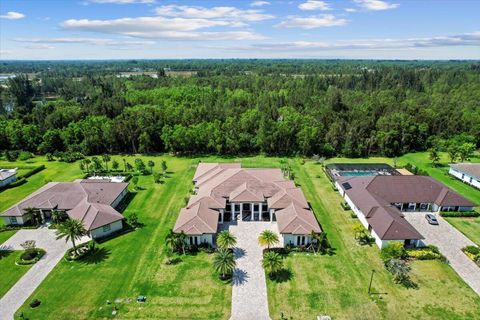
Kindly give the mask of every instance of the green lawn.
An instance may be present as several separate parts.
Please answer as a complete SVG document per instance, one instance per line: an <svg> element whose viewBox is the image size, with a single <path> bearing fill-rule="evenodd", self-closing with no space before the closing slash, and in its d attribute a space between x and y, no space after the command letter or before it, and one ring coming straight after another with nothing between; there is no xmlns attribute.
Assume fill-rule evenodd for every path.
<svg viewBox="0 0 480 320"><path fill-rule="evenodd" d="M474 242L480 246L480 217L475 218L446 218L446 220L454 226Z"/></svg>
<svg viewBox="0 0 480 320"><path fill-rule="evenodd" d="M379 251L376 246L368 247L359 246L356 242L351 228L355 220L350 217L350 213L342 210L340 205L341 198L332 188L320 165L309 162L302 166L296 161L291 161L296 174L296 179L303 189L332 245L336 250L334 255L317 256L300 254L289 256L286 260L286 266L292 271L292 280L280 283L267 280L270 314L273 319L279 319L282 312L286 316L292 316L296 319L312 319L317 315L326 314L335 319L470 319L479 318L480 299L456 274L449 266L436 261L420 261L412 263L412 278L418 285L418 289L408 289L393 283L391 275L386 271L379 257ZM373 291L383 293L380 300L377 295L370 297L367 293L372 268L374 270ZM368 161L384 161L377 158Z"/></svg>
<svg viewBox="0 0 480 320"><path fill-rule="evenodd" d="M31 319L75 319L110 318L114 304L118 309L117 318L126 319L151 318L160 319L228 319L230 315L231 287L219 281L212 268L211 260L212 256L204 254L182 257L183 261L176 265L168 266L164 264L164 240L168 230L172 228L185 197L188 196L194 171L193 160L164 157L168 165L168 171L172 172L164 184L154 184L152 176L140 177L139 184L141 188L127 207L125 214L137 212L140 222L146 224L143 228L108 241L100 245L101 250L97 257L87 263L78 262L70 263L62 260L31 297L41 299L42 305L34 311L28 307L28 302L18 311ZM147 296L147 303L138 305L134 300L139 294ZM156 169L160 167L160 157L155 157ZM133 302L127 303L127 298L133 298ZM75 171L79 164L72 164ZM111 301L113 305L106 305L107 300ZM123 299L115 304L115 299ZM128 158L131 164L134 158ZM151 158L141 157L146 161Z"/></svg>
<svg viewBox="0 0 480 320"><path fill-rule="evenodd" d="M15 265L15 261L18 256L23 252L21 251L0 251L0 298L26 273L31 266L30 265L24 266L19 266Z"/></svg>
<svg viewBox="0 0 480 320"><path fill-rule="evenodd" d="M211 256L204 254L182 257L182 262L171 267L164 264L164 239L168 231L172 227L190 189L196 161L192 158L142 157L146 161L153 158L158 170L161 158L166 160L171 174L164 184L154 184L151 176L140 177L139 185L143 189L138 191L124 213L136 212L145 227L100 244L100 255L87 263L61 261L19 311L31 319L101 319L112 318L113 304L118 308L117 318L124 319L150 318L171 319L226 319L230 317L231 287L218 280L211 266ZM351 318L386 319L433 319L443 316L447 319L474 319L480 306L480 299L459 278L449 266L433 261L413 262L413 277L420 289L406 289L394 284L382 264L376 247L361 247L354 241L351 226L353 222L348 213L340 209L340 198L332 189L320 166L309 161L303 166L291 159L296 176L336 251L334 256L290 256L286 262L293 272L293 279L283 283L267 281L271 318L278 319L281 312L296 319L313 318L318 314L327 313L339 319ZM47 164L47 169L31 177L27 184L1 193L2 200L6 194L8 204L0 204L3 209L16 202L48 181L71 181L82 176L77 163L72 164L49 162L37 157L33 162ZM241 161L244 167L280 167L280 159L258 156L249 158L202 158L202 161ZM371 298L366 294L371 268L376 270L373 290L386 293L381 300ZM147 295L147 304L127 303L126 298L135 298L138 294ZM41 299L42 305L34 311L28 307L28 302L35 298ZM367 161L392 163L391 159L373 158ZM133 163L133 157L127 157L128 162ZM112 301L112 305L106 305L107 300Z"/></svg>

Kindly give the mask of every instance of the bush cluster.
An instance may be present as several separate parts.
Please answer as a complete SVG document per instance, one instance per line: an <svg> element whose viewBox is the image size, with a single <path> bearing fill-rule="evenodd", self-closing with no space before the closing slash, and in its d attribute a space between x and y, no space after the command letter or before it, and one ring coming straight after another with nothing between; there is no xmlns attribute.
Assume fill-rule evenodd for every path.
<svg viewBox="0 0 480 320"><path fill-rule="evenodd" d="M46 252L46 251L40 248L32 248L25 250L16 261L16 264L21 265L26 265L33 264L39 261L43 256Z"/></svg>
<svg viewBox="0 0 480 320"><path fill-rule="evenodd" d="M80 253L81 254L72 256L72 252L74 252L74 248L73 247L67 250L64 257L66 261L76 261L81 259L87 255L91 250L92 246L94 246L94 240L92 240L82 244L75 246ZM89 250L84 250L87 249Z"/></svg>
<svg viewBox="0 0 480 320"><path fill-rule="evenodd" d="M342 209L346 211L351 209L349 205L346 201L342 201L341 203L341 207L344 208Z"/></svg>
<svg viewBox="0 0 480 320"><path fill-rule="evenodd" d="M480 267L480 248L475 246L467 246L462 249L462 250L466 255Z"/></svg>
<svg viewBox="0 0 480 320"><path fill-rule="evenodd" d="M403 167L406 169L416 175L428 176L428 172L417 167L417 166L410 164L412 163L408 163Z"/></svg>
<svg viewBox="0 0 480 320"><path fill-rule="evenodd" d="M437 260L446 261L446 259L440 252L437 247L431 245L423 248L417 248L407 249L407 254L409 259L410 258L420 260Z"/></svg>

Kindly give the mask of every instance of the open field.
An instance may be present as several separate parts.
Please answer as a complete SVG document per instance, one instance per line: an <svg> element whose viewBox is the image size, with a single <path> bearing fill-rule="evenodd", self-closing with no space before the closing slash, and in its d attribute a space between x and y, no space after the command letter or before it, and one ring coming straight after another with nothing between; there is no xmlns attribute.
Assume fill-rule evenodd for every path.
<svg viewBox="0 0 480 320"><path fill-rule="evenodd" d="M0 299L29 269L30 269L31 265L15 265L16 258L20 256L22 252L20 251L0 251L0 271L1 269L0 278Z"/></svg>
<svg viewBox="0 0 480 320"><path fill-rule="evenodd" d="M297 181L303 189L332 245L336 249L334 255L317 256L300 254L289 256L286 260L286 266L292 271L292 280L280 283L267 280L270 306L270 314L273 319L279 319L281 314L301 319L311 318L321 314L326 314L339 319L437 319L441 316L445 319L472 319L479 318L480 299L456 274L449 266L436 261L420 261L412 263L412 278L418 285L418 289L408 289L393 283L391 275L384 269L377 246L363 247L357 244L351 228L355 221L350 216L350 211L343 211L340 206L341 198L332 188L320 165L309 162L302 166L295 161L293 165ZM380 300L378 295L369 296L367 292L370 278L371 270L375 270L373 285L373 292L383 293ZM462 300L454 298L461 296Z"/></svg>
<svg viewBox="0 0 480 320"><path fill-rule="evenodd" d="M141 157L144 161L154 159L158 171L161 159L166 159L170 173L164 184L154 184L151 176L139 177L140 189L126 209L125 214L136 212L145 227L100 244L100 254L86 262L72 263L61 261L19 312L32 319L61 319L110 318L114 304L118 309L117 317L122 319L149 318L227 319L230 315L231 287L218 281L212 269L211 256L204 254L182 257L182 262L171 267L164 264L164 240L168 230L172 227L190 189L196 158L154 157ZM341 198L331 187L320 166L309 161L302 166L297 159L289 159L298 181L337 253L331 256L311 256L299 255L287 257L286 264L293 273L292 279L282 283L267 281L271 319L279 319L281 312L296 319L312 318L318 314L329 314L337 318L394 319L432 319L443 316L447 319L475 319L480 306L480 300L449 266L435 261L414 262L412 274L419 289L406 289L393 283L391 276L383 267L377 247L362 247L355 242L351 228L355 220L339 206ZM71 181L83 176L77 163L48 162L37 157L33 162L46 164L47 168L33 176L24 185L8 190L7 204L1 203L3 210L49 181ZM241 161L244 167L279 167L281 158L258 156L243 158L204 157L201 161ZM373 291L385 293L380 300L367 294L368 285L372 268L375 270ZM126 298L135 298L140 294L147 296L147 304L127 303ZM389 158L355 159L356 162L393 162ZM35 297L42 301L40 308L33 310L26 304ZM127 156L126 160L133 164L134 157ZM117 160L121 163L121 156L114 156ZM346 163L351 159L340 159ZM339 159L332 159L328 162L335 162ZM108 299L113 305L106 305Z"/></svg>
<svg viewBox="0 0 480 320"><path fill-rule="evenodd" d="M480 247L480 217L476 218L445 218L446 220L474 242Z"/></svg>
<svg viewBox="0 0 480 320"><path fill-rule="evenodd" d="M194 170L191 160L166 157L170 178L165 179L165 184L154 184L152 176L141 176L138 184L141 188L127 207L125 214L136 212L140 220L145 226L133 232L123 235L99 245L100 252L96 257L81 263L69 263L62 260L31 297L41 299L42 306L32 311L28 306L29 300L19 312L32 319L71 319L106 318L111 317L114 304L118 309L118 316L123 319L136 318L195 318L228 319L230 310L231 287L219 281L211 267L211 256L203 254L182 257L182 262L173 266L164 265L164 240L168 231L173 225L184 198L188 195ZM81 176L77 163L71 164L73 175L65 176L67 181ZM147 304L137 304L134 299L141 294L147 296ZM158 169L161 157L155 157L155 161ZM126 298L133 298L133 302L127 303ZM123 299L123 302L113 302L117 299ZM112 305L106 305L107 300L111 301ZM127 157L128 161L133 162L133 158Z"/></svg>

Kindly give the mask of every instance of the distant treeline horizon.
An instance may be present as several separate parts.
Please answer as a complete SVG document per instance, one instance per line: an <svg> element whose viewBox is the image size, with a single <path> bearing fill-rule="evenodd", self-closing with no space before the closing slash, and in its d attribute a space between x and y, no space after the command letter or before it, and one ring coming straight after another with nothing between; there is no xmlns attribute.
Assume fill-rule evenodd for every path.
<svg viewBox="0 0 480 320"><path fill-rule="evenodd" d="M470 61L314 60L309 59L188 59L184 60L151 60L31 62L0 62L0 73L15 73L15 77L6 80L0 86L0 150L22 150L36 153L75 152L86 155L107 153L158 152L236 154L252 153L363 157L373 155L395 156L412 151L423 151L432 147L444 149L451 145L468 143L480 147L480 62ZM175 71L191 70L196 72L178 75ZM134 72L126 77L120 76L118 72ZM153 73L148 75L134 74L143 71Z"/></svg>

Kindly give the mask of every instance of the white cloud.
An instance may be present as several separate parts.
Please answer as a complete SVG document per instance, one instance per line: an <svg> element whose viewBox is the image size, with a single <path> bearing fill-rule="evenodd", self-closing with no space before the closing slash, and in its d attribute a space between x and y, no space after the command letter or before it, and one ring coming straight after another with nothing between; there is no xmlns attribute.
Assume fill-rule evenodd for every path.
<svg viewBox="0 0 480 320"><path fill-rule="evenodd" d="M145 41L117 40L101 38L15 38L14 41L22 43L28 43L48 46L52 44L84 44L100 46L132 46L151 45L156 43L153 41Z"/></svg>
<svg viewBox="0 0 480 320"><path fill-rule="evenodd" d="M267 1L252 1L254 2L250 3L250 6L255 7L259 7L267 5L270 5L271 3Z"/></svg>
<svg viewBox="0 0 480 320"><path fill-rule="evenodd" d="M265 13L261 10L252 9L244 10L233 7L213 7L209 8L196 6L167 5L156 8L156 12L159 16L189 18L196 19L215 19L231 21L248 22L267 20L273 18L273 16Z"/></svg>
<svg viewBox="0 0 480 320"><path fill-rule="evenodd" d="M305 41L283 42L264 42L258 43L248 46L243 46L231 47L230 50L242 50L255 52L255 50L277 52L317 52L335 50L382 50L389 49L396 50L400 49L425 48L456 47L462 46L469 47L480 47L480 31L449 36L443 36L416 38L392 39L388 38L380 39L358 39L327 42ZM228 50L228 47L223 48Z"/></svg>
<svg viewBox="0 0 480 320"><path fill-rule="evenodd" d="M345 11L350 13L355 12L358 10L354 8L345 8Z"/></svg>
<svg viewBox="0 0 480 320"><path fill-rule="evenodd" d="M116 34L133 37L152 39L194 40L231 40L261 39L265 38L251 31L239 31L231 32L227 31L211 32L193 32L201 29L222 26L234 26L235 24L230 21L207 19L194 19L176 18L154 17L139 17L135 18L125 18L109 20L93 20L83 19L79 20L73 19L67 20L61 23L61 27L66 29L112 34Z"/></svg>
<svg viewBox="0 0 480 320"><path fill-rule="evenodd" d="M294 16L288 16L286 20L276 25L277 27L292 28L297 28L310 29L326 27L342 26L346 24L347 20L342 18L338 18L333 15L329 15L315 16L304 17Z"/></svg>
<svg viewBox="0 0 480 320"><path fill-rule="evenodd" d="M298 7L301 10L309 11L314 10L319 10L324 11L331 10L329 4L324 1L312 0L308 0L305 2L300 4Z"/></svg>
<svg viewBox="0 0 480 320"><path fill-rule="evenodd" d="M398 8L399 4L386 2L387 1L375 0L354 0L358 5L368 10L376 11L392 9Z"/></svg>
<svg viewBox="0 0 480 320"><path fill-rule="evenodd" d="M155 0L87 0L92 3L105 4L121 4L119 5L128 4L140 3L145 4L151 4L155 3Z"/></svg>
<svg viewBox="0 0 480 320"><path fill-rule="evenodd" d="M23 14L18 12L12 11L8 12L4 15L0 15L0 19L15 20L22 19L26 16Z"/></svg>

